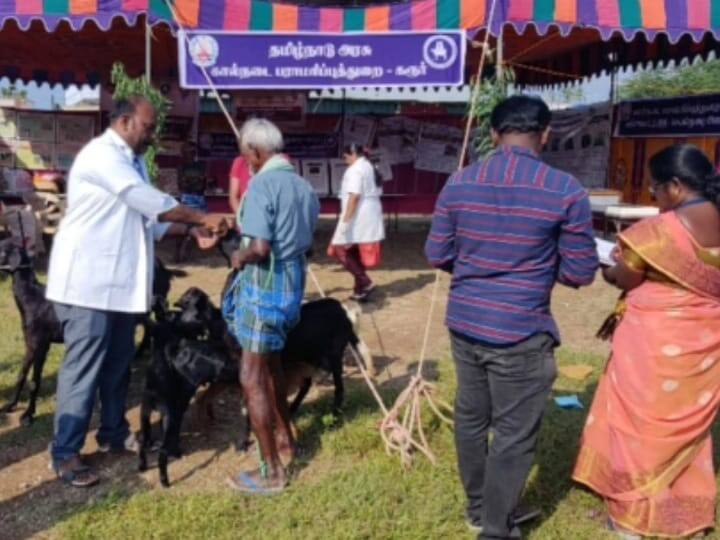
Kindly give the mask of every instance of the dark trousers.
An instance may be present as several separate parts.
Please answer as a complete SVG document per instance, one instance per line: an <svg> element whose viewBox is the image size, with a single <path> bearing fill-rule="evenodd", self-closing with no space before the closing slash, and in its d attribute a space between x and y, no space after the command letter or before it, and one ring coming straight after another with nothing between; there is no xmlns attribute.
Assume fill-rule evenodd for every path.
<svg viewBox="0 0 720 540"><path fill-rule="evenodd" d="M78 454L82 449L89 426L96 397L98 393L101 407L100 427L97 436L98 444L109 444L115 448L122 448L125 439L129 434L129 427L125 415L130 373L130 362L134 354L134 337L137 315L97 310L60 304L55 304L56 313L62 325L65 344L65 356L58 375L56 407L54 425L54 438L51 451L54 464Z"/></svg>
<svg viewBox="0 0 720 540"><path fill-rule="evenodd" d="M537 438L546 402L556 375L554 353L555 341L549 334L537 334L518 344L502 348L481 344L463 335L451 332L451 342L457 377L457 392L455 404L455 438L461 480L468 500L467 512L470 519L482 521L483 527L482 538L520 538L520 530L512 524L512 515L518 503L533 461ZM491 444L488 438L490 430L493 435Z"/></svg>
<svg viewBox="0 0 720 540"><path fill-rule="evenodd" d="M358 294L362 293L372 282L366 273L366 269L361 260L359 246L355 244L350 246L334 246L335 250L336 256L339 261L347 271L351 273L355 280L354 287L354 292Z"/></svg>

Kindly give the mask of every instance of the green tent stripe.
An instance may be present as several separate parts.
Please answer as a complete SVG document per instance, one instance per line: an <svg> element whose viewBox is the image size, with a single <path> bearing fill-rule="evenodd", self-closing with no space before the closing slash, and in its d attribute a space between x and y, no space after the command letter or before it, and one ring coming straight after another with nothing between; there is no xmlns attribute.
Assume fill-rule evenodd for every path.
<svg viewBox="0 0 720 540"><path fill-rule="evenodd" d="M365 31L365 10L362 8L349 8L343 10L343 27L344 31Z"/></svg>
<svg viewBox="0 0 720 540"><path fill-rule="evenodd" d="M68 0L44 0L43 10L45 14L54 15L65 15L69 13L69 4Z"/></svg>
<svg viewBox="0 0 720 540"><path fill-rule="evenodd" d="M437 29L456 29L460 27L460 4L461 0L437 0L436 9L436 13Z"/></svg>
<svg viewBox="0 0 720 540"><path fill-rule="evenodd" d="M536 21L547 22L553 21L555 18L555 0L535 0L534 5L534 18Z"/></svg>
<svg viewBox="0 0 720 540"><path fill-rule="evenodd" d="M170 9L165 0L150 0L149 7L152 13L156 16L166 20L173 20L172 13Z"/></svg>
<svg viewBox="0 0 720 540"><path fill-rule="evenodd" d="M272 4L264 1L252 0L251 4L250 23L250 30L261 31L269 31L273 29L273 13Z"/></svg>
<svg viewBox="0 0 720 540"><path fill-rule="evenodd" d="M638 0L620 0L619 4L620 10L620 18L621 26L632 28L642 28L642 17L640 1Z"/></svg>
<svg viewBox="0 0 720 540"><path fill-rule="evenodd" d="M711 0L711 27L716 28L720 27L720 0Z"/></svg>

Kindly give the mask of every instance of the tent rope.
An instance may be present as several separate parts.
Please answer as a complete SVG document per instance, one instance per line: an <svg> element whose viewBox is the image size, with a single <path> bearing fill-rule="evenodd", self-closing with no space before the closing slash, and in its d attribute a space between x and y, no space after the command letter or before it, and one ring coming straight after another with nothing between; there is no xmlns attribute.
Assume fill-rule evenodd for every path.
<svg viewBox="0 0 720 540"><path fill-rule="evenodd" d="M400 455L401 464L408 468L412 462L412 453L415 448L427 457L432 464L436 464L436 459L427 441L422 424L422 404L424 399L437 417L446 424L453 425L452 408L447 402L435 396L436 386L424 379L423 372L430 332L441 279L441 271L436 269L434 284L416 372L403 392L399 395L391 409L382 421L380 431L387 448L397 451ZM478 66L476 84L473 90L464 136L463 145L458 164L458 170L462 169L468 149L474 109L480 94L480 85L483 69L488 55L490 32L488 27L484 37L481 56ZM487 21L493 21L497 0L492 0ZM420 444L412 437L416 429ZM402 414L402 422L397 421Z"/></svg>
<svg viewBox="0 0 720 540"><path fill-rule="evenodd" d="M231 116L210 76L204 66L198 66L215 97L221 110L225 117L235 136L238 142L240 139L240 133ZM180 19L173 3L171 0L164 0L169 9L175 22L177 25L187 45L189 51L190 41L186 30Z"/></svg>

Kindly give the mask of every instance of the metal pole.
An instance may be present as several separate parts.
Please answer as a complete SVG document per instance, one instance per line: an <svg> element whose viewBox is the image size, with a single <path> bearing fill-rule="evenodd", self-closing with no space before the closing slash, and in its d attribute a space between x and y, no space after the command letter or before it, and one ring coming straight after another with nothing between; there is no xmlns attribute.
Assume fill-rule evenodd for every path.
<svg viewBox="0 0 720 540"><path fill-rule="evenodd" d="M151 56L151 43L152 33L149 21L149 13L146 13L145 18L145 77L148 83L151 83L152 76L151 69L152 71Z"/></svg>

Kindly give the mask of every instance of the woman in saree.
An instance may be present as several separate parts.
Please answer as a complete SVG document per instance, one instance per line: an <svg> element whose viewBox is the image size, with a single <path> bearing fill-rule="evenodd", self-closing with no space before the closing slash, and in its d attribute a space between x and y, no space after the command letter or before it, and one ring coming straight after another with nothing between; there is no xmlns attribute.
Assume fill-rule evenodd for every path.
<svg viewBox="0 0 720 540"><path fill-rule="evenodd" d="M606 280L626 292L618 315L622 316L613 334L611 357L601 378L585 426L573 478L603 496L609 517L608 526L626 539L647 536L674 537L691 535L714 527L716 487L710 430L720 403L720 178L705 155L693 145L674 145L651 157L652 190L662 214L639 222L619 235L615 253L616 265L603 270Z"/></svg>

